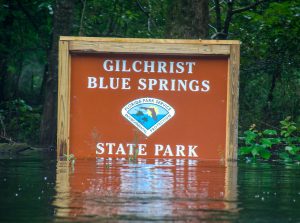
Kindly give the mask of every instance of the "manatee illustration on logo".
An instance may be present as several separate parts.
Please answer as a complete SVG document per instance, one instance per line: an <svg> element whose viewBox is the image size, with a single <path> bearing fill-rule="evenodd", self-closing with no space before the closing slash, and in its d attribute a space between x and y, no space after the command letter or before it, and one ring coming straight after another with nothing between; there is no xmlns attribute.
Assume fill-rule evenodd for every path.
<svg viewBox="0 0 300 223"><path fill-rule="evenodd" d="M167 103L159 99L153 98L140 98L130 102L122 108L122 114L125 118L142 132L148 137L157 130L175 115L175 110Z"/></svg>

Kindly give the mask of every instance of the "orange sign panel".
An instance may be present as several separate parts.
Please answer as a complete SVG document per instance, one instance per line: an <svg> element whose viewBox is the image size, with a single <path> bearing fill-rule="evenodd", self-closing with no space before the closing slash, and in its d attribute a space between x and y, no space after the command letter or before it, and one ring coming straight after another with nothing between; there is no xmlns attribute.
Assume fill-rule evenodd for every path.
<svg viewBox="0 0 300 223"><path fill-rule="evenodd" d="M68 151L78 158L91 158L100 157L123 158L137 157L144 158L180 158L214 160L220 160L225 159L228 153L228 127L230 90L230 78L228 74L230 67L230 55L214 55L158 54L138 52L126 53L122 51L114 54L105 52L93 54L82 52L71 54L69 58L70 69L69 94L69 109L68 124L69 128Z"/></svg>

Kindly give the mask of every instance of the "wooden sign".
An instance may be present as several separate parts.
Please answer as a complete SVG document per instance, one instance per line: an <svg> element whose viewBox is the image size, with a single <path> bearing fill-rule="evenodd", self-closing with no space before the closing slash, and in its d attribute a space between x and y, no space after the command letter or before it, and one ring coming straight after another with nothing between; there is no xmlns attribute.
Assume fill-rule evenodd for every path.
<svg viewBox="0 0 300 223"><path fill-rule="evenodd" d="M61 37L59 45L59 83L58 106L58 156L72 154L77 158L95 158L100 157L123 158L181 158L211 160L227 160L236 159L238 107L239 41L193 40L118 39L112 38Z"/></svg>

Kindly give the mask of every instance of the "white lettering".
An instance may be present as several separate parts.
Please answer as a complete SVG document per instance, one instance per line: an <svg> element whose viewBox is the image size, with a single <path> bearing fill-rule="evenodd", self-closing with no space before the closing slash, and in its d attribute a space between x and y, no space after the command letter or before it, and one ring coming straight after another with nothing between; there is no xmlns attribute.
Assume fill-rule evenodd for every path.
<svg viewBox="0 0 300 223"><path fill-rule="evenodd" d="M104 77L100 77L99 80L99 88L102 89L107 89L108 87L108 85L104 85Z"/></svg>
<svg viewBox="0 0 300 223"><path fill-rule="evenodd" d="M116 64L115 69L115 71L120 71L120 60L115 60Z"/></svg>
<svg viewBox="0 0 300 223"><path fill-rule="evenodd" d="M118 89L119 87L119 78L110 78L110 88L113 89Z"/></svg>
<svg viewBox="0 0 300 223"><path fill-rule="evenodd" d="M199 91L199 87L198 80L191 80L189 84L189 89L192 91Z"/></svg>
<svg viewBox="0 0 300 223"><path fill-rule="evenodd" d="M178 83L178 91L181 91L181 86L185 92L187 89L187 80L180 80L179 78Z"/></svg>
<svg viewBox="0 0 300 223"><path fill-rule="evenodd" d="M167 86L168 82L168 80L164 79L160 79L159 84L159 91L163 91L164 90L168 91L169 90Z"/></svg>
<svg viewBox="0 0 300 223"><path fill-rule="evenodd" d="M202 80L202 86L205 88L201 88L201 91L204 92L208 92L210 89L209 81L208 80L204 80L203 82Z"/></svg>
<svg viewBox="0 0 300 223"><path fill-rule="evenodd" d="M104 152L105 151L103 145L104 147L104 143L97 143L96 148L96 154L103 154Z"/></svg>
<svg viewBox="0 0 300 223"><path fill-rule="evenodd" d="M176 67L177 65L176 73L183 73L184 71L184 66L183 68L184 62L177 62Z"/></svg>
<svg viewBox="0 0 300 223"><path fill-rule="evenodd" d="M131 87L129 83L130 82L130 78L122 78L122 89L127 90L131 89Z"/></svg>
<svg viewBox="0 0 300 223"><path fill-rule="evenodd" d="M188 66L188 74L189 74L193 73L192 68L193 70L193 66L195 66L195 62L186 62L186 63Z"/></svg>
<svg viewBox="0 0 300 223"><path fill-rule="evenodd" d="M150 69L150 73L151 71L153 73L155 69L154 70L155 66L155 61L144 61L144 72L148 72L147 73L149 72L148 69L149 67Z"/></svg>
<svg viewBox="0 0 300 223"><path fill-rule="evenodd" d="M148 80L144 79L139 79L139 83L138 90L145 90L147 87L146 81Z"/></svg>
<svg viewBox="0 0 300 223"><path fill-rule="evenodd" d="M108 154L111 154L109 155L113 154L113 150L112 152L113 147L117 144L113 143L106 143L107 147L108 145L108 150L109 150Z"/></svg>
<svg viewBox="0 0 300 223"><path fill-rule="evenodd" d="M141 69L137 69L136 65L138 62L140 66L142 63L141 61L134 61L132 64L132 68L134 71L138 73L142 71Z"/></svg>
<svg viewBox="0 0 300 223"><path fill-rule="evenodd" d="M157 144L155 144L155 156L159 156L159 151L160 153L163 149L163 145Z"/></svg>
<svg viewBox="0 0 300 223"><path fill-rule="evenodd" d="M157 80L155 79L148 79L149 85L148 90L153 90L153 86L157 85Z"/></svg>
<svg viewBox="0 0 300 223"><path fill-rule="evenodd" d="M124 60L122 62L122 72L129 72L131 71L130 67L129 69L126 69L127 62L128 61Z"/></svg>
<svg viewBox="0 0 300 223"><path fill-rule="evenodd" d="M119 146L115 154L118 155L119 153L120 151L122 155L126 155L126 153L122 144L119 144Z"/></svg>
<svg viewBox="0 0 300 223"><path fill-rule="evenodd" d="M159 73L163 73L161 72L166 73L167 73L166 67L167 63L163 61L158 61L157 64L158 62L158 67L157 72Z"/></svg>
<svg viewBox="0 0 300 223"><path fill-rule="evenodd" d="M136 146L136 144L127 144L127 147L129 147L129 155L133 155L134 153L134 149Z"/></svg>
<svg viewBox="0 0 300 223"><path fill-rule="evenodd" d="M183 158L185 156L184 151L185 150L185 146L181 145L176 145L176 156L178 157L182 156Z"/></svg>
<svg viewBox="0 0 300 223"><path fill-rule="evenodd" d="M199 146L194 146L190 145L188 146L189 154L188 156L191 157L198 157L198 156L195 151L195 149Z"/></svg>
<svg viewBox="0 0 300 223"><path fill-rule="evenodd" d="M103 64L103 66L104 70L109 71L113 71L113 64L112 66L113 61L111 60L105 60ZM110 63L109 67L108 64L108 63Z"/></svg>
<svg viewBox="0 0 300 223"><path fill-rule="evenodd" d="M167 145L165 150L163 156L167 156L168 153L169 155L170 156L174 156L171 149L170 145Z"/></svg>
<svg viewBox="0 0 300 223"><path fill-rule="evenodd" d="M140 156L147 155L147 152L145 152L146 144L138 144L138 155Z"/></svg>
<svg viewBox="0 0 300 223"><path fill-rule="evenodd" d="M94 77L88 77L88 88L96 88L97 86L97 82L96 84L97 79Z"/></svg>

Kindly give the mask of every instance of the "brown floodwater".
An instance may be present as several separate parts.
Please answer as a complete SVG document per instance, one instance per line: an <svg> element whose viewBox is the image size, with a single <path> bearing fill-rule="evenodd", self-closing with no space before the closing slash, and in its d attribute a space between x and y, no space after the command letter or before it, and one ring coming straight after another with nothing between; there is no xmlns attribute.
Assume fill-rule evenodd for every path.
<svg viewBox="0 0 300 223"><path fill-rule="evenodd" d="M67 162L58 162L57 169L56 187L57 195L53 203L57 208L56 215L62 219L91 218L95 218L99 220L138 220L142 221L146 220L157 221L195 221L200 219L217 218L223 219L222 212L232 212L236 211L236 206L235 202L237 193L237 170L235 166L231 166L227 168L221 162L200 162L196 160L165 160L161 159L145 160L140 159L135 163L129 163L127 159L119 160L109 160L99 159L96 161L76 161L74 167L69 167Z"/></svg>
<svg viewBox="0 0 300 223"><path fill-rule="evenodd" d="M300 169L299 164L265 163L247 163L243 162L235 163L207 162L194 160L140 159L135 162L130 162L126 159L120 159L76 160L74 165L65 161L57 161L52 155L44 154L16 157L0 158L0 222L300 222Z"/></svg>

